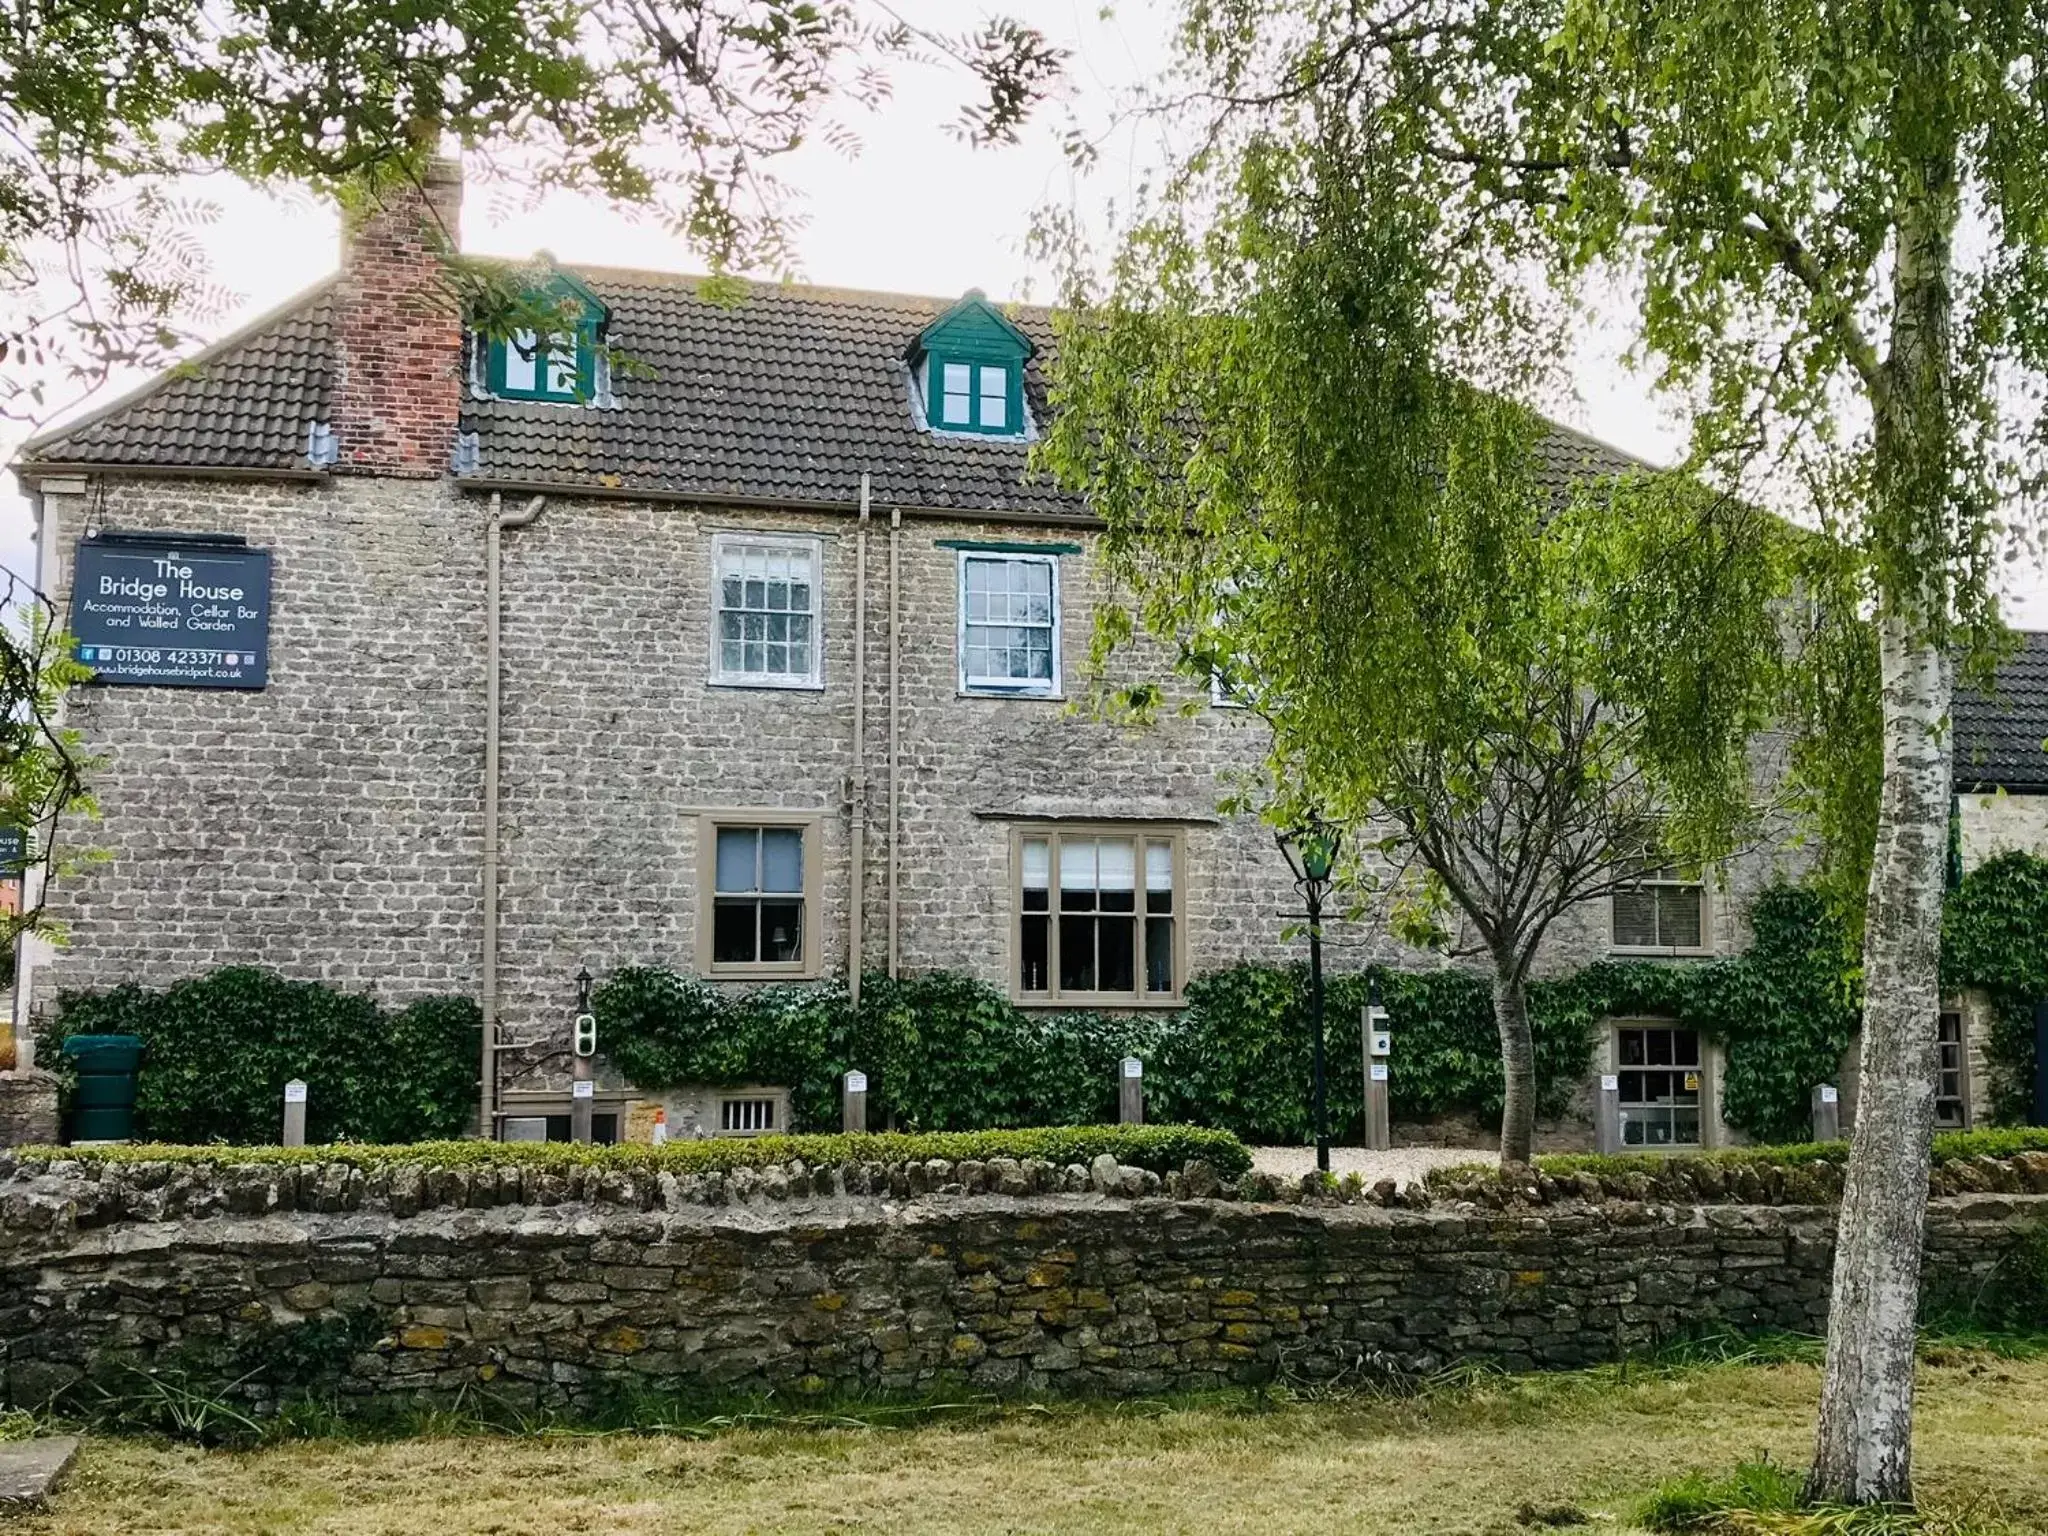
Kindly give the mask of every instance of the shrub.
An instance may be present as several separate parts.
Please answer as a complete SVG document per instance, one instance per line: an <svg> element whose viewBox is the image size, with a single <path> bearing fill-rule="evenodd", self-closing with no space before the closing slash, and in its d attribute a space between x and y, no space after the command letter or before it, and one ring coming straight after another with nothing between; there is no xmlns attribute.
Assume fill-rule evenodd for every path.
<svg viewBox="0 0 2048 1536"><path fill-rule="evenodd" d="M579 1165L683 1173L759 1166L799 1159L811 1166L948 1159L1037 1158L1060 1165L1087 1163L1106 1152L1122 1163L1166 1174L1196 1159L1206 1160L1224 1177L1236 1177L1251 1168L1250 1151L1229 1133L1206 1128L1161 1124L1140 1126L1078 1126L970 1132L809 1135L679 1141L666 1144L577 1145L566 1143L499 1143L471 1140L385 1145L363 1143L295 1148L249 1145L198 1146L142 1144L50 1150L47 1155L90 1164L170 1163L232 1165L342 1164L368 1169L405 1165L438 1169L513 1165L564 1168Z"/></svg>
<svg viewBox="0 0 2048 1536"><path fill-rule="evenodd" d="M64 1039L76 1034L132 1034L143 1038L147 1049L137 1086L137 1135L185 1143L269 1141L279 1135L283 1086L294 1077L308 1082L308 1140L406 1141L458 1134L474 1116L480 1019L475 1003L463 998L424 999L393 1016L372 999L251 967L230 967L153 992L130 983L104 993L60 992L55 1020L44 1032L40 1049L54 1059Z"/></svg>

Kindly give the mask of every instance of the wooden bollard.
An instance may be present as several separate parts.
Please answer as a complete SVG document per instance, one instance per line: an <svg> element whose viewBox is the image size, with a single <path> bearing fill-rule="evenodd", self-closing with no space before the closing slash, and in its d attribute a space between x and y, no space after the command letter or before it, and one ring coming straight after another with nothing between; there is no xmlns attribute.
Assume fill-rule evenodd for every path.
<svg viewBox="0 0 2048 1536"><path fill-rule="evenodd" d="M1814 1087L1811 1094L1811 1109L1813 1140L1817 1142L1832 1142L1840 1139L1840 1114L1839 1091L1833 1084L1821 1084Z"/></svg>
<svg viewBox="0 0 2048 1536"><path fill-rule="evenodd" d="M1139 1058L1132 1056L1123 1059L1120 1065L1119 1086L1119 1119L1121 1124L1136 1125L1144 1123L1143 1096L1143 1063Z"/></svg>

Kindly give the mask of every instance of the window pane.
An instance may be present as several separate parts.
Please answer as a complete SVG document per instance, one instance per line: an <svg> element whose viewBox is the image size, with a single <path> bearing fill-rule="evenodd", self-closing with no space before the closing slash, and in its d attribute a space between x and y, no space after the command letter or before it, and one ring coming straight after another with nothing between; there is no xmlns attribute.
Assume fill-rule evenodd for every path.
<svg viewBox="0 0 2048 1536"><path fill-rule="evenodd" d="M1649 948L1658 945L1657 916L1657 900L1654 887L1617 891L1612 898L1613 926L1613 941L1617 947Z"/></svg>
<svg viewBox="0 0 2048 1536"><path fill-rule="evenodd" d="M547 392L553 395L574 399L579 393L577 345L573 341L565 344L559 343L550 351Z"/></svg>
<svg viewBox="0 0 2048 1536"><path fill-rule="evenodd" d="M1021 921L1020 989L1027 992L1042 992L1048 989L1050 980L1049 963L1050 917L1043 913L1043 892L1040 896L1041 909L1039 915L1026 914Z"/></svg>
<svg viewBox="0 0 2048 1536"><path fill-rule="evenodd" d="M538 341L534 331L514 332L503 346L505 389L529 394L536 390Z"/></svg>
<svg viewBox="0 0 2048 1536"><path fill-rule="evenodd" d="M984 427L1001 428L1007 426L1007 410L1009 383L1008 369L1002 367L983 365L979 371L980 400L980 425Z"/></svg>
<svg viewBox="0 0 2048 1536"><path fill-rule="evenodd" d="M1063 838L1059 846L1059 872L1062 891L1093 891L1097 882L1097 845L1092 838Z"/></svg>
<svg viewBox="0 0 2048 1536"><path fill-rule="evenodd" d="M801 892L803 888L802 859L803 834L801 828L770 828L762 830L762 890L774 892Z"/></svg>
<svg viewBox="0 0 2048 1536"><path fill-rule="evenodd" d="M1021 851L1021 884L1027 890L1046 890L1049 884L1050 864L1050 851L1048 842L1040 837L1023 840Z"/></svg>
<svg viewBox="0 0 2048 1536"><path fill-rule="evenodd" d="M1696 1067L1700 1064L1699 1039L1696 1031L1680 1029L1672 1031L1673 1044L1672 1059L1675 1065Z"/></svg>
<svg viewBox="0 0 2048 1536"><path fill-rule="evenodd" d="M942 423L950 425L969 425L972 420L971 411L972 393L971 370L967 365L948 363L943 366L942 405Z"/></svg>
<svg viewBox="0 0 2048 1536"><path fill-rule="evenodd" d="M719 892L750 892L760 889L756 882L759 829L722 827L717 830L715 890Z"/></svg>
<svg viewBox="0 0 2048 1536"><path fill-rule="evenodd" d="M1644 1031L1637 1029L1621 1030L1619 1040L1619 1060L1624 1065L1641 1065L1646 1061L1644 1038Z"/></svg>
<svg viewBox="0 0 2048 1536"><path fill-rule="evenodd" d="M759 959L757 944L758 906L752 900L731 901L720 899L714 905L713 959L718 963L752 964Z"/></svg>
<svg viewBox="0 0 2048 1536"><path fill-rule="evenodd" d="M1098 856L1098 871L1097 884L1101 890L1127 892L1135 889L1135 860L1134 845L1129 841L1113 838L1100 840L1097 844Z"/></svg>
<svg viewBox="0 0 2048 1536"><path fill-rule="evenodd" d="M1135 988L1135 919L1104 917L1097 921L1097 940L1100 989L1107 992L1132 992Z"/></svg>
<svg viewBox="0 0 2048 1536"><path fill-rule="evenodd" d="M1704 888L1696 886L1668 886L1657 888L1662 945L1681 948L1699 948L1702 942Z"/></svg>
<svg viewBox="0 0 2048 1536"><path fill-rule="evenodd" d="M760 927L763 960L773 962L794 962L801 959L802 901L765 900L760 903Z"/></svg>
<svg viewBox="0 0 2048 1536"><path fill-rule="evenodd" d="M1060 918L1059 941L1060 988L1065 991L1097 991L1094 948L1096 922L1091 915L1065 915Z"/></svg>
<svg viewBox="0 0 2048 1536"><path fill-rule="evenodd" d="M1149 917L1146 922L1147 966L1146 991L1153 993L1169 993L1173 992L1173 924L1170 917Z"/></svg>
<svg viewBox="0 0 2048 1536"><path fill-rule="evenodd" d="M1658 1066L1669 1065L1672 1060L1671 1052L1672 1048L1671 1033L1666 1030L1645 1031L1647 1051L1647 1061L1652 1065Z"/></svg>

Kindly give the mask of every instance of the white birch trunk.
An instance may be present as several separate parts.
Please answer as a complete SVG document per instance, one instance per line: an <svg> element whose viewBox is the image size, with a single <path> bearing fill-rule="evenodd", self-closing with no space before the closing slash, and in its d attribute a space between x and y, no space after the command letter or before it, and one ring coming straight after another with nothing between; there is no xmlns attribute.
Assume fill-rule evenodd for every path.
<svg viewBox="0 0 2048 1536"><path fill-rule="evenodd" d="M1901 202L1893 276L1890 348L1875 406L1873 540L1881 586L1879 632L1883 733L1883 776L1864 940L1864 1008L1857 1112L1837 1235L1825 1370L1808 1497L1852 1503L1910 1503L1916 1324L1934 1113L1939 954L1952 769L1949 718L1954 671L1943 641L1950 605L1951 321L1953 242L1958 207L1952 131L1940 111L1939 50L1928 47L1928 65L1903 92L1916 176Z"/></svg>
<svg viewBox="0 0 2048 1536"><path fill-rule="evenodd" d="M1880 636L1884 698L1884 774L1878 838L1871 876L1864 956L1865 992L1857 1113L1837 1237L1824 1383L1808 1497L1853 1503L1910 1502L1914 1363L1921 1255L1933 1131L1939 946L1951 763L1946 721L1952 684L1948 660L1938 649L1914 638L1904 620L1886 618Z"/></svg>

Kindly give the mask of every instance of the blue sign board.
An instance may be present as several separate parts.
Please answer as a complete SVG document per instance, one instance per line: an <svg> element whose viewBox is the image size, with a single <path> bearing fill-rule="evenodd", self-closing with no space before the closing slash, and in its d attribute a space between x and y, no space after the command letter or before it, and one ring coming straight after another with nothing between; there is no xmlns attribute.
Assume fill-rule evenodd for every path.
<svg viewBox="0 0 2048 1536"><path fill-rule="evenodd" d="M23 828L0 825L0 877L19 874L27 862L27 836Z"/></svg>
<svg viewBox="0 0 2048 1536"><path fill-rule="evenodd" d="M121 534L79 541L72 589L70 627L77 644L76 655L103 683L259 690L267 682L271 552L220 538Z"/></svg>

